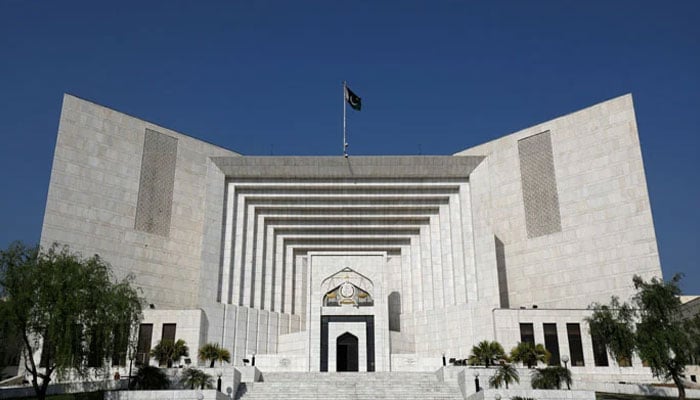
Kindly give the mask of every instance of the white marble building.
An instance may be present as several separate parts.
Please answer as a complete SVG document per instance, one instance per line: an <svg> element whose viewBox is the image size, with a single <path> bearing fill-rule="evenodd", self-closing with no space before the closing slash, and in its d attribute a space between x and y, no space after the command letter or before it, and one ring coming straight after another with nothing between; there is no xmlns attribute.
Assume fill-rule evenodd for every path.
<svg viewBox="0 0 700 400"><path fill-rule="evenodd" d="M326 157L248 157L66 94L62 110L41 240L43 247L57 241L87 255L97 253L110 262L118 275L133 273L150 307L145 312L139 347L142 353L164 337L182 338L195 350L204 343L216 342L231 350L235 366L254 356L262 371L389 371L436 370L444 358L466 359L472 346L482 340L499 340L507 350L523 339L545 344L557 360L566 355L578 376L616 374L652 378L638 359L626 368L597 351L584 320L590 302L607 302L612 294L625 298L633 294L632 275L662 276L631 95L625 95L448 156Z"/></svg>

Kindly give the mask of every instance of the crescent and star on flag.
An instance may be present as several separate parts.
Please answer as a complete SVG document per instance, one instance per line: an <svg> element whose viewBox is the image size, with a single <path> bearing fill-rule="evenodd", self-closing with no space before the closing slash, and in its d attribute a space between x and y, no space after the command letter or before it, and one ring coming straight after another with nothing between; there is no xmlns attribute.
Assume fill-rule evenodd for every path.
<svg viewBox="0 0 700 400"><path fill-rule="evenodd" d="M361 98L358 96L351 90L346 86L345 87L345 92L346 100L351 107L355 110L360 111L361 109Z"/></svg>
<svg viewBox="0 0 700 400"><path fill-rule="evenodd" d="M348 87L346 82L344 80L343 85L344 94L343 111L343 154L346 159L348 156L347 150L349 145L347 139L346 104L349 104L353 110L360 111L361 109L361 98L356 94Z"/></svg>

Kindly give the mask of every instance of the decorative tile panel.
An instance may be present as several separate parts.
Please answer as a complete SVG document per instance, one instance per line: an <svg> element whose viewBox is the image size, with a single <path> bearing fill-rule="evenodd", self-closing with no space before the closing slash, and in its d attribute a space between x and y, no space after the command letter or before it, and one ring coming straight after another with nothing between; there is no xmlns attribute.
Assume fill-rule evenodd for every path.
<svg viewBox="0 0 700 400"><path fill-rule="evenodd" d="M550 131L548 131L519 140L518 145L523 199L525 212L526 228L528 237L533 238L561 231L561 221L558 194L554 166Z"/></svg>
<svg viewBox="0 0 700 400"><path fill-rule="evenodd" d="M143 153L140 174L140 180L134 229L163 236L169 236L170 227L177 149L177 139L146 128L144 139Z"/></svg>

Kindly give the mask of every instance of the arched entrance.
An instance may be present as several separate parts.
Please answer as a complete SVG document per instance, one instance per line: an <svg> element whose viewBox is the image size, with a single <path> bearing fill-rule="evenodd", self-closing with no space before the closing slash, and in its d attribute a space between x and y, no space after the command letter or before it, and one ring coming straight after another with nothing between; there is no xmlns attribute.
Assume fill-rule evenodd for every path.
<svg viewBox="0 0 700 400"><path fill-rule="evenodd" d="M359 371L358 348L358 338L347 332L337 338L336 353L336 371L339 372Z"/></svg>

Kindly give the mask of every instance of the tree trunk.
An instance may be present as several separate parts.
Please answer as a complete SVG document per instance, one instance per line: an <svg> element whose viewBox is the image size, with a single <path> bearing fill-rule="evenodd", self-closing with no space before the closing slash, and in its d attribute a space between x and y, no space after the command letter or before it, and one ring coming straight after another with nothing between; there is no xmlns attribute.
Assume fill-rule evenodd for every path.
<svg viewBox="0 0 700 400"><path fill-rule="evenodd" d="M214 368L215 360L212 359L210 364L210 368Z"/></svg>
<svg viewBox="0 0 700 400"><path fill-rule="evenodd" d="M43 379L43 381L39 391L37 393L37 399L40 400L45 400L46 398L46 394L50 380L48 376Z"/></svg>
<svg viewBox="0 0 700 400"><path fill-rule="evenodd" d="M28 369L32 376L32 385L35 391L38 400L45 400L49 381L52 370L47 366L43 377L41 387L38 382L39 372L38 368L33 358L34 351L31 345L25 329L23 331L23 338L25 347L24 351L25 363L25 367ZM47 355L47 360L50 360L50 355ZM26 365L28 360L30 365Z"/></svg>
<svg viewBox="0 0 700 400"><path fill-rule="evenodd" d="M42 394L42 390L41 387L39 387L36 375L34 371L32 371L33 378L32 379L32 387L33 385L38 400L44 400L45 398L45 390Z"/></svg>
<svg viewBox="0 0 700 400"><path fill-rule="evenodd" d="M36 391L37 396L37 400L45 400L46 398L46 392L47 388L42 385L43 386Z"/></svg>
<svg viewBox="0 0 700 400"><path fill-rule="evenodd" d="M679 376L675 375L671 377L676 385L678 392L678 399L680 400L684 400L686 399L686 395L684 386L682 381Z"/></svg>

